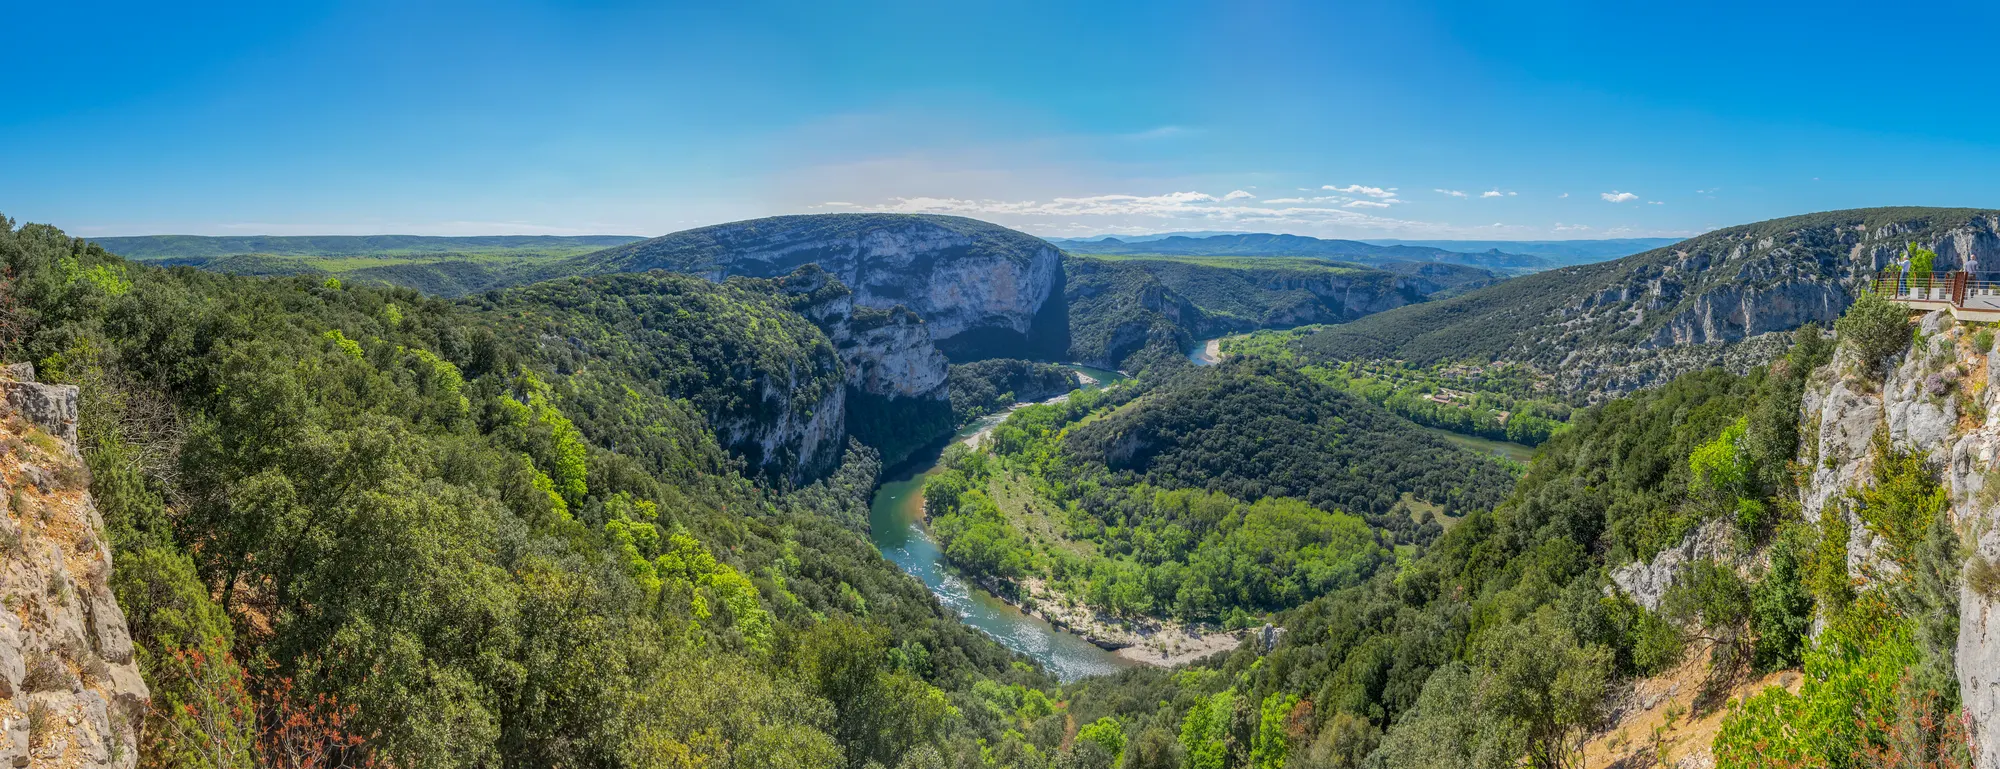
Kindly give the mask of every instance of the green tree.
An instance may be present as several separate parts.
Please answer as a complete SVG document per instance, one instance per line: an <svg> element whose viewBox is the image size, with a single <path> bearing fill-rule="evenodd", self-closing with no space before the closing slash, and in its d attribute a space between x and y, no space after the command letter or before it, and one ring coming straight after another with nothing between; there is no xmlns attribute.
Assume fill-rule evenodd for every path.
<svg viewBox="0 0 2000 769"><path fill-rule="evenodd" d="M1260 705L1258 728L1251 745L1251 766L1255 769L1283 769L1292 748L1290 731L1293 712L1299 701L1296 695L1274 693L1266 697Z"/></svg>
<svg viewBox="0 0 2000 769"><path fill-rule="evenodd" d="M1080 728L1076 736L1078 740L1093 742L1099 745L1111 756L1114 763L1122 758L1127 740L1124 727L1116 717L1105 716Z"/></svg>
<svg viewBox="0 0 2000 769"><path fill-rule="evenodd" d="M1179 740L1187 769L1225 769L1230 749L1230 725L1236 707L1234 690L1225 690L1194 704L1183 717Z"/></svg>
<svg viewBox="0 0 2000 769"><path fill-rule="evenodd" d="M1611 668L1611 651L1600 646L1580 646L1552 609L1544 608L1524 621L1494 628L1482 644L1484 699L1496 715L1510 721L1523 735L1529 764L1537 769L1572 769L1583 765L1583 743L1603 718Z"/></svg>
<svg viewBox="0 0 2000 769"><path fill-rule="evenodd" d="M1841 343L1854 349L1859 357L1864 375L1877 376L1890 356L1900 354L1910 343L1913 333L1909 323L1909 311L1897 303L1872 292L1862 292L1834 326Z"/></svg>

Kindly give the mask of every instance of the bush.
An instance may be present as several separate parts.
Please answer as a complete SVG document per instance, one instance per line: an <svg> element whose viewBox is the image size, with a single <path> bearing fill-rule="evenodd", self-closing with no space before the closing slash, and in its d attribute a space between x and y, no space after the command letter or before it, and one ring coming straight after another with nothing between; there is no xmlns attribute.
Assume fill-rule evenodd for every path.
<svg viewBox="0 0 2000 769"><path fill-rule="evenodd" d="M1993 343L1994 335L1991 328L1982 328L1973 335L1972 340L1974 348L1981 353L1987 353L1991 351Z"/></svg>
<svg viewBox="0 0 2000 769"><path fill-rule="evenodd" d="M1902 352L1910 343L1912 336L1907 309L1873 292L1864 292L1835 324L1836 333L1840 341L1853 347L1864 362L1865 373L1874 374L1888 357Z"/></svg>

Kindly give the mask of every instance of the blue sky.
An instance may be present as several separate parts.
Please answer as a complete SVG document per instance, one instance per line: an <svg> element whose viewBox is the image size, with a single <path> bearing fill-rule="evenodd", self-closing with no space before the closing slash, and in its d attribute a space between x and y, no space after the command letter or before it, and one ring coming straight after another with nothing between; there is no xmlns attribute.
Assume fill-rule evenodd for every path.
<svg viewBox="0 0 2000 769"><path fill-rule="evenodd" d="M2000 206L2000 11L1974 6L1687 3L622 3L518 3L11 4L0 70L16 75L0 115L0 213L85 234L532 233L657 233L770 214L861 210L955 212L1051 236L1202 229L1361 237L1529 239L1677 235L1791 214L1874 205Z"/></svg>

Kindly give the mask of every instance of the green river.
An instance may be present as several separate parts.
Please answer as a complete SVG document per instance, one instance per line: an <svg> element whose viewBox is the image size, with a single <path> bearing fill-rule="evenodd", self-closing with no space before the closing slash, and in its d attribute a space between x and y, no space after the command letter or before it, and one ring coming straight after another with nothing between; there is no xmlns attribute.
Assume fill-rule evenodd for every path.
<svg viewBox="0 0 2000 769"><path fill-rule="evenodd" d="M949 440L926 450L885 476L871 502L870 537L883 556L925 584L945 606L958 614L965 623L992 636L1008 648L1034 658L1064 681L1108 673L1137 664L1021 611L952 572L942 561L941 551L923 527L922 487L927 479L939 471L938 460L949 443L961 441L1002 421L1011 410L980 419ZM1101 387L1127 378L1117 372L1070 365L1066 367L1096 379Z"/></svg>

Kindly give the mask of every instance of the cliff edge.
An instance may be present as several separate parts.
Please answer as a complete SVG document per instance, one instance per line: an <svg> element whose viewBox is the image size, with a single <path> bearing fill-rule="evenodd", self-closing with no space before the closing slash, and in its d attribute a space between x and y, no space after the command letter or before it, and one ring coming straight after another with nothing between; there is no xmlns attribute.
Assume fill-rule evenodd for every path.
<svg viewBox="0 0 2000 769"><path fill-rule="evenodd" d="M150 697L138 670L126 621L109 588L113 555L102 531L105 526L89 492L88 472L76 444L78 393L76 386L36 384L31 367L17 364L0 375L0 483L7 500L0 522L0 719L0 767L134 767L138 758L138 734Z"/></svg>

